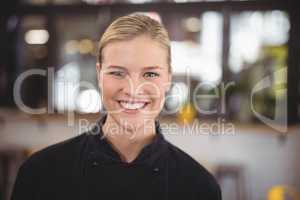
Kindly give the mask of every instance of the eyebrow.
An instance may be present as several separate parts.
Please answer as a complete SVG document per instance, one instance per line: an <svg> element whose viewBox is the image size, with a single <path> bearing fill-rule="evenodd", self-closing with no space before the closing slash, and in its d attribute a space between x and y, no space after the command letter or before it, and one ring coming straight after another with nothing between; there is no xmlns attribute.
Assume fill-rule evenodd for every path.
<svg viewBox="0 0 300 200"><path fill-rule="evenodd" d="M162 67L158 66L147 66L142 68L145 70L154 69L162 69ZM110 66L107 67L109 68L113 68L122 69L123 70L128 71L126 67L114 65L110 65Z"/></svg>
<svg viewBox="0 0 300 200"><path fill-rule="evenodd" d="M113 65L111 65L106 68L115 68L125 70L127 70L127 68L119 66Z"/></svg>
<svg viewBox="0 0 300 200"><path fill-rule="evenodd" d="M159 66L145 66L147 67L143 67L143 69L163 69Z"/></svg>

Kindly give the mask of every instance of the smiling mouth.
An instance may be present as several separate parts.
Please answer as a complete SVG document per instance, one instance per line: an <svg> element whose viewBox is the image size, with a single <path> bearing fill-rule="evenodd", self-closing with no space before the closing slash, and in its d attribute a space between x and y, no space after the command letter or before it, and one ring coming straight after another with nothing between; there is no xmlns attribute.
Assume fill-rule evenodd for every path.
<svg viewBox="0 0 300 200"><path fill-rule="evenodd" d="M119 105L123 108L127 110L134 110L132 111L137 110L143 109L149 104L151 103L149 102L132 102L120 100L119 102L118 100Z"/></svg>

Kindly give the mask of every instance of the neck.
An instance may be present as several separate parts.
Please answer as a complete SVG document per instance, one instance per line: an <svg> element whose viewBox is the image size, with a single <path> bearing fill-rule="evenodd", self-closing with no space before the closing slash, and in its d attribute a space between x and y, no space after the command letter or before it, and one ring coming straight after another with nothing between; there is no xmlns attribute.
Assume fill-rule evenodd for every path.
<svg viewBox="0 0 300 200"><path fill-rule="evenodd" d="M132 162L138 155L143 148L145 146L151 142L155 136L155 120L150 121L146 124L141 125L140 127L131 129L124 127L109 115L108 115L102 128L103 133L107 140L111 145L114 150L118 153L121 159L126 162Z"/></svg>

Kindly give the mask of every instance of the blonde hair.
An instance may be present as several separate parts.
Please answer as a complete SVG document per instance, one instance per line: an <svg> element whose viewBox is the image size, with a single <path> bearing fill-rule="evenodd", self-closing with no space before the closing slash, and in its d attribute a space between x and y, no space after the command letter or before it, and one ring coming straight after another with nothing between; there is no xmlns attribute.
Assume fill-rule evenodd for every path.
<svg viewBox="0 0 300 200"><path fill-rule="evenodd" d="M164 26L159 22L145 15L141 14L130 14L132 15L127 15L116 19L116 20L111 23L102 36L99 43L98 52L98 62L101 64L103 60L102 55L103 48L108 44L115 41L124 41L129 40L141 35L148 35L152 39L160 44L164 48L167 50L167 57L168 69L171 73L171 53L170 42L168 34Z"/></svg>

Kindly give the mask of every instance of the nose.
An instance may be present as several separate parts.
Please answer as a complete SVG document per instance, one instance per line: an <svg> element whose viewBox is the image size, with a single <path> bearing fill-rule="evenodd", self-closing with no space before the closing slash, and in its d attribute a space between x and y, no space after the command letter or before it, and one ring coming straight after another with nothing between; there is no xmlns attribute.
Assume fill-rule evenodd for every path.
<svg viewBox="0 0 300 200"><path fill-rule="evenodd" d="M126 79L126 84L125 82L122 88L123 92L127 95L133 98L138 97L140 97L144 95L145 93L144 94L143 80L137 75L133 76L128 76Z"/></svg>

